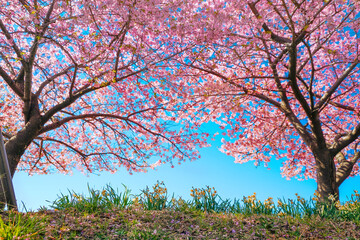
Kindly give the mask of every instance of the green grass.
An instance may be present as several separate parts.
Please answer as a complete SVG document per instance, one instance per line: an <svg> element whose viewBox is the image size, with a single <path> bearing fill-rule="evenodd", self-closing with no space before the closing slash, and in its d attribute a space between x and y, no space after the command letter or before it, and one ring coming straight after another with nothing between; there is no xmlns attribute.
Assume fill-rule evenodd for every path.
<svg viewBox="0 0 360 240"><path fill-rule="evenodd" d="M159 182L151 188L147 187L137 195L133 194L125 185L122 192L108 185L98 191L88 187L88 195L81 195L69 190L67 194L60 194L47 210L44 206L36 212L19 213L12 211L2 212L0 220L0 239L130 239L276 239L360 239L360 195L355 191L350 200L341 206L338 202L330 206L323 205L317 201L317 196L307 201L296 194L296 200L288 199L278 199L275 204L271 197L262 202L256 198L256 194L246 197L241 200L222 199L213 188L192 188L190 193L191 199L185 200L169 196L164 182Z"/></svg>
<svg viewBox="0 0 360 240"><path fill-rule="evenodd" d="M2 214L0 221L0 238L5 240L10 239L31 239L44 233L45 229L45 218L39 217L35 214L31 213L25 214L17 212L10 210L6 214Z"/></svg>

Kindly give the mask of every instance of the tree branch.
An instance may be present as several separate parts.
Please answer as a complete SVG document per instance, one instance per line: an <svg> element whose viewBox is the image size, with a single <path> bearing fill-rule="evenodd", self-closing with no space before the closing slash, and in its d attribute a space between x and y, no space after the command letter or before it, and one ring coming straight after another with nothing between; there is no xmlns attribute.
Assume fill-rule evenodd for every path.
<svg viewBox="0 0 360 240"><path fill-rule="evenodd" d="M309 57L311 60L311 72L310 81L309 85L308 90L310 101L310 106L312 112L314 109L314 93L312 92L314 79L315 69L313 58L313 55L312 55L310 46L303 40L303 42L306 47L308 51Z"/></svg>
<svg viewBox="0 0 360 240"><path fill-rule="evenodd" d="M360 152L358 151L356 151L356 146L355 149L355 153L353 157L348 161L345 159L344 155L340 152L338 153L336 157L338 157L340 163L339 166L336 171L336 185L339 187L343 182L350 174L352 171L353 167L357 162L360 158Z"/></svg>
<svg viewBox="0 0 360 240"><path fill-rule="evenodd" d="M33 69L33 65L35 60L36 55L40 39L43 37L50 23L50 17L54 7L55 1L56 0L53 0L49 8L47 13L42 27L42 31L40 34L36 33L34 41L30 49L30 54L28 59L26 63L23 64L25 72L24 93L24 104L23 111L25 118L25 122L27 122L30 118L29 113L31 109L32 81L33 74L32 73Z"/></svg>
<svg viewBox="0 0 360 240"><path fill-rule="evenodd" d="M0 75L8 85L14 92L16 94L20 97L22 98L23 96L23 92L17 87L15 83L11 78L4 70L0 65Z"/></svg>
<svg viewBox="0 0 360 240"><path fill-rule="evenodd" d="M282 37L273 33L267 25L268 24L264 23L263 22L262 27L265 31L266 32L270 32L271 36L271 39L278 43L283 44L287 43L291 43L292 41L290 39ZM263 17L261 16L256 8L256 2L249 2L248 4L251 10L256 17L257 18L259 19Z"/></svg>
<svg viewBox="0 0 360 240"><path fill-rule="evenodd" d="M49 124L45 126L40 130L39 134L42 134L49 131L57 128L70 121L80 119L90 118L103 117L107 117L119 119L126 121L129 120L127 117L123 117L116 115L110 114L96 113L92 113L90 114L75 115L73 116L67 117L59 121Z"/></svg>
<svg viewBox="0 0 360 240"><path fill-rule="evenodd" d="M290 85L293 91L294 95L301 105L304 110L306 114L309 118L312 118L312 113L310 108L307 102L301 92L298 86L297 81L297 76L296 78L297 72L297 49L296 45L293 45L289 47L289 77Z"/></svg>
<svg viewBox="0 0 360 240"><path fill-rule="evenodd" d="M76 66L72 65L66 68L62 71L58 73L57 73L52 76L48 78L47 79L46 81L42 82L37 91L35 94L37 96L39 96L44 88L50 83L56 79L57 78L61 76L66 74L69 70L75 67Z"/></svg>
<svg viewBox="0 0 360 240"><path fill-rule="evenodd" d="M314 110L318 110L322 108L323 108L324 104L328 104L327 103L330 99L332 95L341 84L356 66L359 62L359 61L357 58L343 73L331 87L321 98L317 104L315 106Z"/></svg>
<svg viewBox="0 0 360 240"><path fill-rule="evenodd" d="M1 19L0 20L0 28L4 34L9 43L14 50L19 60L24 64L25 64L25 62L23 58L21 50L20 50L11 36L11 35L7 30Z"/></svg>
<svg viewBox="0 0 360 240"><path fill-rule="evenodd" d="M334 156L339 153L339 152L357 139L360 135L360 122L351 132L343 136L338 140L340 141L335 142L330 149L330 153Z"/></svg>
<svg viewBox="0 0 360 240"><path fill-rule="evenodd" d="M88 164L87 164L85 160L89 155L87 154L82 153L81 151L73 147L69 144L65 142L55 139L47 137L45 138L47 139L42 139L46 141L51 141L59 143L70 149L75 152L81 156L82 161L86 167L89 172L91 173L92 171Z"/></svg>
<svg viewBox="0 0 360 240"><path fill-rule="evenodd" d="M276 66L278 62L278 60L282 57L278 56L273 63L265 41L263 41L264 46L268 55L268 60L271 67L276 85L279 91L282 102L280 103L278 107L275 105L278 109L284 113L288 120L292 123L296 130L305 142L314 150L314 140L313 136L309 133L304 125L300 121L297 117L292 110L287 97L286 92L281 83ZM301 40L305 36L305 32L304 32L295 39L293 45L295 49L293 54L290 46L285 49L287 51L282 51L282 55L289 51L291 57L290 56L290 61L292 65L290 64L289 72L290 83L293 76L294 72L296 76L296 46ZM296 82L296 77L295 80ZM302 97L301 93L300 94Z"/></svg>

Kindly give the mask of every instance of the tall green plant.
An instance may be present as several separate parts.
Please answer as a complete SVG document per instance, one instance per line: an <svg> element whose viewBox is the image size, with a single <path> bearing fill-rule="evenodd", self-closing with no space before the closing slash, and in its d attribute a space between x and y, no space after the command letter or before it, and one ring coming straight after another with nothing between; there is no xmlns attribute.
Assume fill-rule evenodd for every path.
<svg viewBox="0 0 360 240"><path fill-rule="evenodd" d="M30 214L24 214L14 211L10 211L3 214L0 218L0 239L8 240L13 239L32 239L36 238L39 234L44 233L45 227L43 219L41 219Z"/></svg>

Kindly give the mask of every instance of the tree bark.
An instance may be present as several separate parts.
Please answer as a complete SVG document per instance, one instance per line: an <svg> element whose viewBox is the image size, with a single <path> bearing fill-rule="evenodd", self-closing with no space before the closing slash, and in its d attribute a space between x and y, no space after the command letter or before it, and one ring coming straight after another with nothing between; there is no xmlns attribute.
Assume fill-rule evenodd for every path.
<svg viewBox="0 0 360 240"><path fill-rule="evenodd" d="M31 143L38 135L42 127L41 117L38 105L36 98L32 98L31 108L28 114L28 120L23 128L12 137L5 143L5 148L9 165L11 175L11 179L13 177L22 156L27 148ZM3 194L0 194L0 210L5 208L5 205L1 203L6 203L6 200ZM5 191L0 183L0 193Z"/></svg>
<svg viewBox="0 0 360 240"><path fill-rule="evenodd" d="M10 168L12 178L20 161L21 156L22 156L27 148L31 143L35 137L36 137L38 132L40 129L39 123L40 119L38 121L37 118L32 118L26 125L23 129L22 129L4 145L6 150Z"/></svg>
<svg viewBox="0 0 360 240"><path fill-rule="evenodd" d="M335 165L334 158L330 153L329 149L320 149L314 153L315 158L316 162L317 174L317 190L320 196L319 201L325 203L330 203L333 196L335 201L339 200L339 187L336 181L336 169Z"/></svg>

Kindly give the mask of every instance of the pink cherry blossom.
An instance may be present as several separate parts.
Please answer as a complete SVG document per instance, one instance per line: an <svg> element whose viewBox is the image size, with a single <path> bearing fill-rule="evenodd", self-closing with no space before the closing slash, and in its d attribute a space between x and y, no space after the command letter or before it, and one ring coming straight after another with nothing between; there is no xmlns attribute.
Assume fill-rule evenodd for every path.
<svg viewBox="0 0 360 240"><path fill-rule="evenodd" d="M178 97L169 80L170 75L166 68L166 63L169 56L178 54L176 46L172 47L168 21L172 16L172 11L179 7L180 1L146 0L126 1L106 0L64 0L28 1L20 0L12 1L0 0L0 92L1 96L0 121L6 141L6 148L12 174L17 170L25 170L31 173L49 173L55 170L66 173L70 172L74 168L89 172L106 170L114 172L121 166L130 171L145 171L167 162L194 160L198 158L197 147L206 145L205 138L190 128L175 123L180 119L178 109L174 101Z"/></svg>
<svg viewBox="0 0 360 240"><path fill-rule="evenodd" d="M188 90L184 89L184 97L191 112L201 122L213 121L226 128L224 133L228 138L224 139L221 151L234 157L237 164L250 161L261 162L265 164L275 158L283 160L282 175L288 178L295 177L302 179L315 178L318 183L318 190L323 198L333 194L338 194L338 187L347 177L359 175L359 163L360 153L358 149L360 129L358 108L360 103L359 68L359 42L360 10L358 1L322 0L307 0L303 1L285 0L223 1L215 0L211 1L198 1L196 7L183 8L178 14L177 19L186 14L187 22L177 22L178 31L192 48L177 57L174 66L183 65L176 76Z"/></svg>

